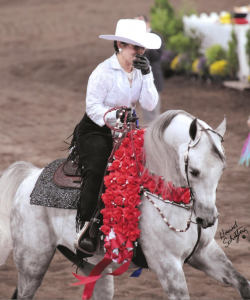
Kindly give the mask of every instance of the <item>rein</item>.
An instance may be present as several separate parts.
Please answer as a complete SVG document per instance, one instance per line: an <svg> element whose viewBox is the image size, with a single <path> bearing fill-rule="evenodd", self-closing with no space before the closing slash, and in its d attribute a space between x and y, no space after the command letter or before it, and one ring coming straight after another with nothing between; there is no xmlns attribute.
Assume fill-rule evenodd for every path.
<svg viewBox="0 0 250 300"><path fill-rule="evenodd" d="M121 107L115 107L109 110L105 113L103 118L106 126L113 131L112 137L113 139L113 148L110 156L108 160L109 164L110 163L112 162L112 158L115 152L125 138L129 130L129 126L131 129L133 125L134 129L137 126L131 123L128 124L127 121L128 112L128 108L124 106ZM117 120L115 127L110 126L106 121L106 115L109 113L118 109L122 109ZM125 113L124 119L124 123L121 123L121 118L124 113ZM122 128L119 128L119 124L122 124Z"/></svg>

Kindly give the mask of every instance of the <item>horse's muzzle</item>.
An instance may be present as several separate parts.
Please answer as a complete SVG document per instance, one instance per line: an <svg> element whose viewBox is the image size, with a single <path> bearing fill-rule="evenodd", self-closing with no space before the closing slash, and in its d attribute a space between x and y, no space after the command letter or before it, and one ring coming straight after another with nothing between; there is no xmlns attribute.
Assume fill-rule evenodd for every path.
<svg viewBox="0 0 250 300"><path fill-rule="evenodd" d="M204 229L209 228L207 227L212 227L215 223L217 219L219 216L219 214L216 214L218 215L212 218L210 219L212 220L205 220L201 218L197 218L196 220L197 224L198 224Z"/></svg>

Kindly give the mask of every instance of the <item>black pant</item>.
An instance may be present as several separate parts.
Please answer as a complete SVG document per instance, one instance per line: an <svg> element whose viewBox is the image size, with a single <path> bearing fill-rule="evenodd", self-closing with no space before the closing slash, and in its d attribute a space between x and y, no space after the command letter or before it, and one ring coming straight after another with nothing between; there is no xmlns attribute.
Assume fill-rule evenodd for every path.
<svg viewBox="0 0 250 300"><path fill-rule="evenodd" d="M80 228L84 225L85 221L90 221L91 218L96 208L100 190L108 160L112 150L112 139L111 130L105 125L101 127L92 121L85 112L85 114L83 118L76 128L76 137L81 163L84 168L82 173L83 183L80 202L78 208L78 216L80 219Z"/></svg>

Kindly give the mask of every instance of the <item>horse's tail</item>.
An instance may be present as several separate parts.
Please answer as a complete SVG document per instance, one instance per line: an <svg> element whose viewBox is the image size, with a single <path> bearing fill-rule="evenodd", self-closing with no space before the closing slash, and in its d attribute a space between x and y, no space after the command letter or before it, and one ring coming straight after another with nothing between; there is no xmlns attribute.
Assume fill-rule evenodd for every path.
<svg viewBox="0 0 250 300"><path fill-rule="evenodd" d="M14 163L10 166L4 171L0 173L1 178L0 179L0 266L4 264L8 256L12 249L12 241L10 227L10 217L12 205L13 200L18 188L26 177L30 175L32 171L39 170L35 166L27 162L22 161Z"/></svg>

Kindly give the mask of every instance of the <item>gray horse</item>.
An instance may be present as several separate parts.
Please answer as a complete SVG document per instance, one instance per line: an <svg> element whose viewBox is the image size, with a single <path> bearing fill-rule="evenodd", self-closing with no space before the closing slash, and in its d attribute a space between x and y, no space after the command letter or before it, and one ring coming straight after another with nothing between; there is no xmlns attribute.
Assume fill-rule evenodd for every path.
<svg viewBox="0 0 250 300"><path fill-rule="evenodd" d="M140 243L150 269L156 273L161 284L169 299L190 299L183 270L184 261L192 251L197 241L197 222L201 228L201 236L198 246L188 263L193 267L206 273L212 277L237 289L243 299L250 299L250 284L242 275L238 273L217 243L214 238L217 229L218 215L216 204L216 190L219 179L226 166L221 140L226 130L226 124L225 119L216 130L212 130L206 123L200 120L194 122L194 117L182 111L168 111L162 115L150 125L146 131L144 147L146 152L147 161L146 165L150 171L165 177L165 180L174 182L176 186L191 187L192 193L195 199L190 228L184 232L179 232L172 230L167 226L159 212L143 194L140 207L141 215L139 226L141 233ZM30 195L42 170L27 162L16 162L3 172L0 182L0 265L3 265L12 249L16 266L18 270L18 279L17 288L13 298L24 299L33 299L39 287L57 248L60 244L73 252L73 241L75 234L75 219L76 211L30 205ZM190 211L166 203L151 195L150 197L168 220L175 228L185 229L190 215ZM93 295L93 299L112 299L114 291L113 276L103 276L96 284ZM105 253L101 250L88 261L82 270L87 276L91 270L103 257ZM113 263L109 267L119 267ZM104 271L110 273L110 269Z"/></svg>

